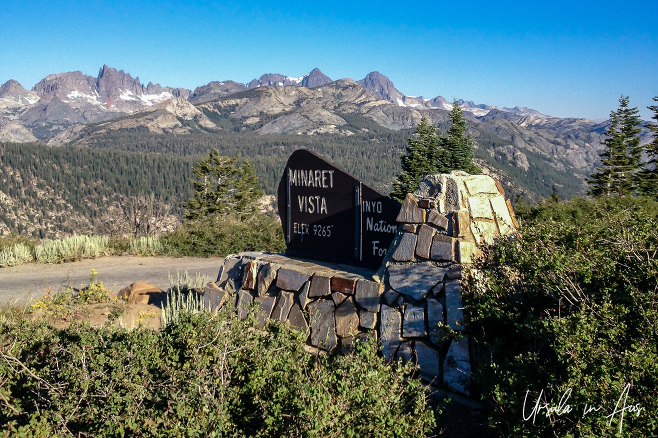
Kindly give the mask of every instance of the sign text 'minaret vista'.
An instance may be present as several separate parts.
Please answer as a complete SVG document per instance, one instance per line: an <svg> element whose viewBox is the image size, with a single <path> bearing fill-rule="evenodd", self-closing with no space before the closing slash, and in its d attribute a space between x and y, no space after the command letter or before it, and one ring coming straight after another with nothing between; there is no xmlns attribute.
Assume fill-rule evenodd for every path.
<svg viewBox="0 0 658 438"><path fill-rule="evenodd" d="M396 217L400 208L399 203L377 192L360 181L309 151L299 150L293 153L289 159L278 189L278 207L287 244L287 254L322 260L327 260L375 267L379 266L397 230Z"/></svg>

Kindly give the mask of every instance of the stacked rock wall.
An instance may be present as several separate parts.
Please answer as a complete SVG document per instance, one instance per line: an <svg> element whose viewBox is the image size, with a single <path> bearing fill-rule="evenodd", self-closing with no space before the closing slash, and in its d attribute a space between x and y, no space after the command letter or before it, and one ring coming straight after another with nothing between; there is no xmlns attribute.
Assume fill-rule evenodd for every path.
<svg viewBox="0 0 658 438"><path fill-rule="evenodd" d="M372 338L381 340L384 356L391 361L396 358L417 363L424 378L464 394L469 394L471 364L467 331L464 322L461 290L462 270L478 256L480 245L493 242L497 238L515 233L518 226L510 204L505 199L502 187L491 178L483 175L472 176L462 172L454 172L449 175L433 175L424 179L415 193L406 197L398 217L399 231L378 274L350 266L295 259L281 255L249 253L226 257L215 284L209 284L204 293L204 301L212 308L220 307L230 299L236 306L239 317L244 318L254 302L258 304L256 311L259 324L264 325L268 318L288 322L308 334L307 343L322 350L347 349L358 338Z"/></svg>
<svg viewBox="0 0 658 438"><path fill-rule="evenodd" d="M328 263L319 264L275 254L255 253L243 253L227 257L219 273L217 281L208 285L204 291L204 301L209 308L216 309L232 299L240 318L245 318L253 302L258 304L256 314L259 325L264 325L267 319L275 319L283 322L287 321L295 327L309 334L307 341L311 346L330 351L336 348L349 349L355 339L369 337L377 339L378 315L383 284L372 279L372 272L348 266Z"/></svg>
<svg viewBox="0 0 658 438"><path fill-rule="evenodd" d="M451 389L469 395L471 363L469 349L469 340L464 322L461 288L462 271L480 254L479 246L492 242L498 237L513 234L518 227L510 203L505 200L503 188L489 176L454 172L449 175L433 175L425 178L415 193L406 197L398 217L401 233L392 243L383 271L386 289L383 295L380 329L383 352L387 359L398 358L415 361L424 377L442 382Z"/></svg>

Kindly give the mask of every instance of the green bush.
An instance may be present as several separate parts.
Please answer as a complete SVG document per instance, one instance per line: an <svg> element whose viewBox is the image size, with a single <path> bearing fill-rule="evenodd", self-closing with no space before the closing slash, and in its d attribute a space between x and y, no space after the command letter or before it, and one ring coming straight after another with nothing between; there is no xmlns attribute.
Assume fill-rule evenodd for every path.
<svg viewBox="0 0 658 438"><path fill-rule="evenodd" d="M289 329L287 325L274 322L257 331L254 317L240 322L231 311L186 315L162 331L115 329L108 325L97 330L79 323L62 330L54 329L43 322L0 317L0 436L133 436L306 437L347 436L396 437L425 436L434 426L434 412L426 406L426 388L416 379L409 378L412 366L399 364L386 365L373 343L357 344L355 353L343 356L312 356L304 351L305 334Z"/></svg>
<svg viewBox="0 0 658 438"><path fill-rule="evenodd" d="M285 244L282 229L278 219L262 214L257 214L248 218L244 218L237 215L213 216L193 221L186 222L175 231L161 238L165 253L176 256L195 256L199 257L220 256L243 251L261 251L280 252L285 249Z"/></svg>
<svg viewBox="0 0 658 438"><path fill-rule="evenodd" d="M593 201L579 199L563 203L549 202L528 212L520 239L501 242L490 248L477 270L465 299L470 328L480 349L477 379L484 399L493 403L493 421L503 433L513 436L658 436L658 392L656 385L658 366L658 203L649 199L612 197ZM563 409L548 415L544 406L559 407L561 397ZM641 409L638 416L632 409L620 414L623 404ZM540 411L535 417L531 415L538 399ZM586 407L601 408L585 414Z"/></svg>

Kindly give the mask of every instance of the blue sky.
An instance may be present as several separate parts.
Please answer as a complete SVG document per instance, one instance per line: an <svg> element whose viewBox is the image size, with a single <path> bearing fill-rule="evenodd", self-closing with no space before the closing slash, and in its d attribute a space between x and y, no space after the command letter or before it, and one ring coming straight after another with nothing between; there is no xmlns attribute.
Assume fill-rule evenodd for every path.
<svg viewBox="0 0 658 438"><path fill-rule="evenodd" d="M232 79L243 83L269 72L298 77L317 67L333 79L348 77L358 80L374 69L388 76L402 93L415 96L457 98L499 106L526 106L554 116L606 119L622 94L630 96L631 106L637 106L646 120L651 116L646 107L658 93L658 0L617 2L563 1L539 2L494 1L320 2L290 0L285 2L139 1L57 1L3 0L0 10L0 84L13 78L28 89L48 74L78 70L95 77L103 63L139 77L142 82L194 89L211 81Z"/></svg>

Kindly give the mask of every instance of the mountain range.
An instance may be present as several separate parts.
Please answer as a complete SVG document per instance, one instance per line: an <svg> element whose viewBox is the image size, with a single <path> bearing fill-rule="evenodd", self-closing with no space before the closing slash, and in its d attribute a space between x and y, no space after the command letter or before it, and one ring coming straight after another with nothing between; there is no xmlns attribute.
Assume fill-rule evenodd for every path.
<svg viewBox="0 0 658 438"><path fill-rule="evenodd" d="M152 135L176 136L180 142L191 141L193 136L251 135L255 138L269 136L313 136L364 137L364 146L393 132L411 132L424 116L441 130L449 127L449 112L454 104L440 96L430 99L406 95L398 90L390 79L375 70L359 80L345 79L333 80L316 68L299 78L277 74L266 74L245 84L229 80L214 81L191 90L163 86L149 82L146 86L126 72L104 65L95 77L78 72L58 73L47 76L28 90L12 79L0 86L0 141L24 143L31 142L53 145L95 145L108 142L107 138ZM564 192L569 195L585 190L584 180L598 161L606 123L577 118L557 118L523 107L505 108L459 100L469 127L469 132L477 142L476 157L486 170L506 181L535 179L525 187L543 187L531 190L543 197L552 185L568 187ZM645 142L651 137L645 132Z"/></svg>
<svg viewBox="0 0 658 438"><path fill-rule="evenodd" d="M64 130L92 123L106 122L141 112L162 109L157 105L175 98L179 102L174 104L178 111L185 101L195 105L204 104L249 90L264 87L296 87L308 89L316 89L327 86L334 81L316 68L306 75L295 78L278 74L266 74L245 84L232 81L214 81L193 90L165 87L149 82L146 86L128 73L103 65L96 77L77 72L50 74L28 90L13 79L0 86L0 140L20 142L41 142L60 143L62 137L53 138ZM452 104L440 96L430 99L405 95L398 91L390 80L380 72L373 72L355 83L376 98L402 108L451 110ZM501 108L470 102L458 101L464 111L478 117L486 116L493 108L510 114L548 118L538 112L524 108ZM374 120L389 129L409 129L413 124L402 121ZM346 80L336 81L337 86L352 86ZM320 127L312 132L321 132L327 129ZM272 126L266 128L265 132L272 132ZM172 104L165 104L165 108L172 108ZM406 118L412 121L417 117Z"/></svg>

